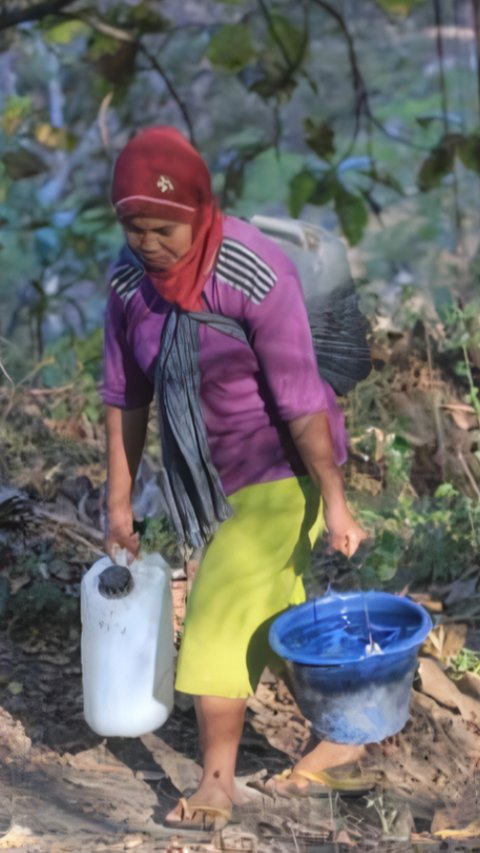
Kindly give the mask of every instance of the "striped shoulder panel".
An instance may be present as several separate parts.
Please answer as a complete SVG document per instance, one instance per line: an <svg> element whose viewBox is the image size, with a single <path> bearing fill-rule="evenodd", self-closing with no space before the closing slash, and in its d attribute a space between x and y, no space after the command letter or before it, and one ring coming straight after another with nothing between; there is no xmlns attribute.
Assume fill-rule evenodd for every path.
<svg viewBox="0 0 480 853"><path fill-rule="evenodd" d="M110 287L115 290L125 303L127 302L136 291L144 275L143 270L130 264L121 264L115 268L110 283Z"/></svg>
<svg viewBox="0 0 480 853"><path fill-rule="evenodd" d="M242 291L256 304L260 304L272 289L277 281L277 276L273 269L256 253L239 241L229 238L225 238L222 243L216 265L216 273L235 289Z"/></svg>

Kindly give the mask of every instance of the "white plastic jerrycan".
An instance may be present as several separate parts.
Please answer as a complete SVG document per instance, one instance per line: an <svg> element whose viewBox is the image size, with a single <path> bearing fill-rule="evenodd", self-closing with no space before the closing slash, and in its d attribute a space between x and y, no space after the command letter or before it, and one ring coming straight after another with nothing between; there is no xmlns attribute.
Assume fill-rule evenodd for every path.
<svg viewBox="0 0 480 853"><path fill-rule="evenodd" d="M136 737L153 731L165 722L173 707L174 679L174 648L169 567L159 554L150 554L133 562L130 567L113 564L109 557L100 558L83 577L81 585L81 612L82 630L81 647L84 713L86 722L97 733L103 736Z"/></svg>

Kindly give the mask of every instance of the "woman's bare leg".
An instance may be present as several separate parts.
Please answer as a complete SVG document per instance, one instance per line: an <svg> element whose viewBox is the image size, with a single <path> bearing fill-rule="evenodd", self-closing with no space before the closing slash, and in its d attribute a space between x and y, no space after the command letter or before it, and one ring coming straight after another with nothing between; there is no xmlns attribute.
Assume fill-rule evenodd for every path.
<svg viewBox="0 0 480 853"><path fill-rule="evenodd" d="M203 774L198 790L189 800L190 810L193 814L195 804L211 806L215 808L229 809L233 803L242 802L242 798L236 790L234 778L238 750L243 730L246 706L246 699L236 699L198 695L195 699L195 707L199 731L200 744L203 756ZM166 818L170 821L181 818L181 810L178 805Z"/></svg>

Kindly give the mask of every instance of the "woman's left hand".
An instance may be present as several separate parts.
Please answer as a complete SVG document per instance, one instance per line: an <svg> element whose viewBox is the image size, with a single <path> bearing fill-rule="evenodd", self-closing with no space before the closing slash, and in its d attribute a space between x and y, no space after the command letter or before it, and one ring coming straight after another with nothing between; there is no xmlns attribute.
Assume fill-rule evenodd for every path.
<svg viewBox="0 0 480 853"><path fill-rule="evenodd" d="M332 549L340 552L349 558L353 556L361 543L368 538L368 534L363 528L355 519L345 504L338 504L334 506L324 506L324 518L329 534L330 545Z"/></svg>

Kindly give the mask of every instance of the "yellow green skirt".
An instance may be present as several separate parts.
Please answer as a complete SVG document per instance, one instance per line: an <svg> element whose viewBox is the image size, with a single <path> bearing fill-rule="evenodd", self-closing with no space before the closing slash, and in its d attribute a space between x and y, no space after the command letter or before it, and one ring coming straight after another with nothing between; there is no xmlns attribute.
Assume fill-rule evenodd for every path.
<svg viewBox="0 0 480 853"><path fill-rule="evenodd" d="M309 563L311 549L323 527L319 489L305 476L247 486L229 497L234 516L222 524L206 551L189 597L177 669L176 689L184 693L232 698L244 698L253 695L265 665L275 665L275 657L268 644L268 632L273 619L290 605L302 603L306 599L302 576Z"/></svg>

